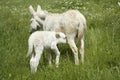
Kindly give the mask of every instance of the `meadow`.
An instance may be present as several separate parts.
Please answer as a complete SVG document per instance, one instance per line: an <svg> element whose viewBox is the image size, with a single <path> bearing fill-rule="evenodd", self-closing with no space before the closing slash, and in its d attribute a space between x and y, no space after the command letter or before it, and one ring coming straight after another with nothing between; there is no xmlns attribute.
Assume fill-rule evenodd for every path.
<svg viewBox="0 0 120 80"><path fill-rule="evenodd" d="M0 80L120 80L120 6L117 4L119 0L0 0ZM43 55L39 65L37 73L33 74L31 74L29 67L29 59L31 58L26 58L27 51L28 47L28 39L29 35L30 21L31 15L28 8L30 4L31 5L36 9L38 4L40 4L42 8L47 10L50 12L55 12L60 13L65 11L69 9L77 9L82 13L83 13L86 18L87 22L87 29L85 33L85 60L84 64L81 64L81 60L79 66L74 65L73 53L72 52L67 44L60 44L59 47L61 53L60 62L59 68L56 68L54 64L55 62L55 56L53 52L53 65L50 67L46 61L44 55ZM80 59L80 54L79 57Z"/></svg>

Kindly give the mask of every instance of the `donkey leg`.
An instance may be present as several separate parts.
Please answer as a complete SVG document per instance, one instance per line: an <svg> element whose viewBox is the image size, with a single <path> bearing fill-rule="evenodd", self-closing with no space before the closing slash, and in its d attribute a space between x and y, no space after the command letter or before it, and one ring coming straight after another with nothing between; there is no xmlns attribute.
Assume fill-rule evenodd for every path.
<svg viewBox="0 0 120 80"><path fill-rule="evenodd" d="M83 64L84 62L84 38L85 37L81 38L80 43L81 43L80 47L80 51L79 49L81 56L81 60Z"/></svg>
<svg viewBox="0 0 120 80"><path fill-rule="evenodd" d="M75 65L79 65L78 53L78 49L74 41L74 39L68 39L68 43L70 47L71 48L74 55L75 63Z"/></svg>

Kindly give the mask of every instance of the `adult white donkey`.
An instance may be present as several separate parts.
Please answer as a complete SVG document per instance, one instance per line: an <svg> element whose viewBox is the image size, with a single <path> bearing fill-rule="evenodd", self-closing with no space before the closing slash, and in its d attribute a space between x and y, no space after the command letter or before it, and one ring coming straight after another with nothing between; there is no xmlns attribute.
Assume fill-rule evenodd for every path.
<svg viewBox="0 0 120 80"><path fill-rule="evenodd" d="M43 26L43 30L54 31L66 33L65 34L67 38L67 41L69 45L72 50L74 55L75 63L77 65L79 64L78 53L78 49L75 43L75 37L77 36L80 42L80 49L79 49L81 56L81 60L83 64L84 60L84 34L86 26L86 20L83 14L82 14L77 10L69 10L65 12L60 14L58 13L50 13L46 11L41 9L40 5L38 5L37 10L36 12L30 4L29 8L30 12L32 15L33 16L31 20L31 25L30 32L33 32L33 30L37 30L39 28L37 27Z"/></svg>

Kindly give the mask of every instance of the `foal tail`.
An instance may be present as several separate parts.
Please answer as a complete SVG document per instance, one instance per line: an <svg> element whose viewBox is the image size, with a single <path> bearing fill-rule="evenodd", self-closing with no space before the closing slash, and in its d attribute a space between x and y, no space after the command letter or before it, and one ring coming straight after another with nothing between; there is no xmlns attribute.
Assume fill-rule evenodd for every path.
<svg viewBox="0 0 120 80"><path fill-rule="evenodd" d="M28 45L28 51L26 57L28 57L32 54L34 50L34 46L32 42L29 42Z"/></svg>

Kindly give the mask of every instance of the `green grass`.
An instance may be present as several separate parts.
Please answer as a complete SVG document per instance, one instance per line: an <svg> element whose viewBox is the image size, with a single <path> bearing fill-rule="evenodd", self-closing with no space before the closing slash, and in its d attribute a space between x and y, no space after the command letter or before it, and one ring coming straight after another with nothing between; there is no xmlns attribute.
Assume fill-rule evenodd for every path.
<svg viewBox="0 0 120 80"><path fill-rule="evenodd" d="M0 3L0 80L120 80L120 28L120 8L117 3L118 0L66 0L1 0ZM87 20L87 29L85 35L85 63L78 66L75 66L72 52L69 47L68 45L60 45L61 56L60 59L60 64L59 68L56 68L54 64L55 61L53 59L53 66L51 67L48 66L45 61L44 56L42 58L36 74L32 74L30 73L29 64L29 59L31 58L25 58L27 51L28 44L27 43L29 35L29 29L30 25L29 21L31 17L30 13L28 9L28 8L30 4L35 8L36 8L38 3L39 4L43 7L42 8L47 10L51 12L63 12L69 9L77 9L84 14ZM53 55L55 58L54 54Z"/></svg>

